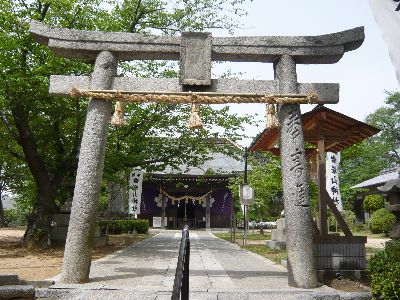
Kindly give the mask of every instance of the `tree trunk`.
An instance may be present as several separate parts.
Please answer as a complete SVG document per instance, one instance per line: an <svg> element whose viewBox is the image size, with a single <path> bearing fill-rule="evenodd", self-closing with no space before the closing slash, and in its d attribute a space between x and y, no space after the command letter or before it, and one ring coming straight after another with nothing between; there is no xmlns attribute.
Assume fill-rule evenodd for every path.
<svg viewBox="0 0 400 300"><path fill-rule="evenodd" d="M36 200L31 214L27 217L28 221L28 225L24 237L24 242L28 247L39 248L47 247L48 237L50 230L52 216L57 210L55 202L56 192L59 188L65 175L66 169L62 164L58 166L58 176L51 181L49 172L42 158L39 153L36 142L28 122L28 114L25 107L17 103L12 109L14 120L19 136L18 142L22 149L28 166L36 184Z"/></svg>
<svg viewBox="0 0 400 300"><path fill-rule="evenodd" d="M27 228L23 240L25 245L29 248L43 248L48 247L49 234L51 229L51 222L54 215L57 212L57 208L55 202L55 193L44 193L38 191L33 209L31 214L27 218L28 223Z"/></svg>
<svg viewBox="0 0 400 300"><path fill-rule="evenodd" d="M7 227L7 224L5 218L3 205L2 200L2 196L0 193L0 228L5 227Z"/></svg>

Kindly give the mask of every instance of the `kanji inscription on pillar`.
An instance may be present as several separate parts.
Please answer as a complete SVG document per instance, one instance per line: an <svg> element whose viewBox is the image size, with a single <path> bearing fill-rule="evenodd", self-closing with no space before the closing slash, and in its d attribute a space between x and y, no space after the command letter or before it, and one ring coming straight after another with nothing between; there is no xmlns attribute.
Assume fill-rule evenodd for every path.
<svg viewBox="0 0 400 300"><path fill-rule="evenodd" d="M143 176L144 172L141 170L133 170L130 175L129 186L129 192L128 209L128 213L131 214L140 214L141 198L142 192L142 188Z"/></svg>

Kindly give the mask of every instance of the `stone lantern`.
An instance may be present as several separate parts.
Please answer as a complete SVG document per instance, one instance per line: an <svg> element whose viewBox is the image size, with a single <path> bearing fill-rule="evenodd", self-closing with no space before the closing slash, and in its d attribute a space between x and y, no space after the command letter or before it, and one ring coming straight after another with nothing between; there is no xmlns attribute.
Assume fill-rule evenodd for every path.
<svg viewBox="0 0 400 300"><path fill-rule="evenodd" d="M392 229L389 234L391 239L400 239L400 178L396 178L398 179L393 179L386 182L384 186L378 188L381 192L386 198L388 202L386 205L386 209L393 213L396 217L396 221Z"/></svg>

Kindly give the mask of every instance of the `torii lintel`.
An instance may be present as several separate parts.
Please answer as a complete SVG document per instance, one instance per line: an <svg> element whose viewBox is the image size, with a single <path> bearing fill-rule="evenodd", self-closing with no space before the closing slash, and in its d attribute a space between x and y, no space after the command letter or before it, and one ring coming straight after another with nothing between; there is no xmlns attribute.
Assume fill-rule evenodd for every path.
<svg viewBox="0 0 400 300"><path fill-rule="evenodd" d="M315 36L264 36L242 37L211 37L211 33L206 37L209 41L212 61L262 62L271 63L281 56L286 55L292 56L297 64L328 64L338 62L345 52L354 50L361 46L365 38L363 26L352 29L330 34ZM187 38L193 38L193 34L183 32L181 36L163 36L116 32L90 31L50 27L38 21L31 21L29 30L37 41L48 46L57 55L68 58L76 58L94 61L98 53L102 51L110 51L117 54L119 60L180 60L181 48Z"/></svg>

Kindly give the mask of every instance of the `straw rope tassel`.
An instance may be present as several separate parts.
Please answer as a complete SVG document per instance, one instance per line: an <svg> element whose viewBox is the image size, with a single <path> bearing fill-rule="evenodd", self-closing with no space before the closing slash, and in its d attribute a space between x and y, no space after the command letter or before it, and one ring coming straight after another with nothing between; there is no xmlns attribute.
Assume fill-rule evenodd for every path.
<svg viewBox="0 0 400 300"><path fill-rule="evenodd" d="M276 117L276 113L275 106L274 104L266 104L266 110L267 114L266 119L266 128L269 129L275 128L278 127L278 121Z"/></svg>
<svg viewBox="0 0 400 300"><path fill-rule="evenodd" d="M188 123L188 127L193 130L195 129L199 129L203 128L203 123L199 114L199 105L200 104L192 103L191 108L191 112Z"/></svg>
<svg viewBox="0 0 400 300"><path fill-rule="evenodd" d="M111 120L111 124L118 126L126 125L126 122L124 118L124 113L125 103L120 101L117 101L115 107L115 111L113 115Z"/></svg>

